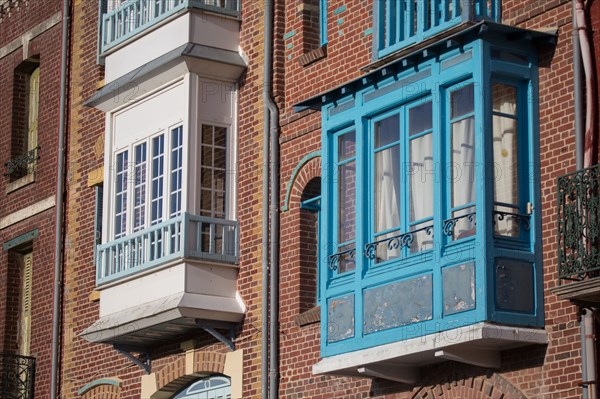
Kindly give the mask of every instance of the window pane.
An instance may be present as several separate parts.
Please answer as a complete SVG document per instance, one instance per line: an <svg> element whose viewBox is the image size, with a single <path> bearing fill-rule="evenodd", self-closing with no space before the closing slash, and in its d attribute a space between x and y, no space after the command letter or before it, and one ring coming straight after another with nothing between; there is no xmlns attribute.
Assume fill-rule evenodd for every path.
<svg viewBox="0 0 600 399"><path fill-rule="evenodd" d="M497 83L492 84L493 106L493 111L510 115L516 115L516 87L510 86L503 84Z"/></svg>
<svg viewBox="0 0 600 399"><path fill-rule="evenodd" d="M342 243L350 241L354 239L355 235L356 208L355 199L356 178L355 161L352 161L339 166L338 207L338 243Z"/></svg>
<svg viewBox="0 0 600 399"><path fill-rule="evenodd" d="M410 136L432 129L432 102L428 102L421 105L414 107L409 110L409 132Z"/></svg>
<svg viewBox="0 0 600 399"><path fill-rule="evenodd" d="M376 123L375 124L375 149L398 141L400 133L399 124L399 115L394 115Z"/></svg>
<svg viewBox="0 0 600 399"><path fill-rule="evenodd" d="M177 127L171 131L171 175L170 210L170 217L174 217L180 214L181 210L182 194L183 154L183 145L182 141L183 137L182 127Z"/></svg>
<svg viewBox="0 0 600 399"><path fill-rule="evenodd" d="M410 222L427 218L433 216L433 193L434 173L432 142L432 134L428 134L417 138L410 141L410 168L408 172L410 175Z"/></svg>
<svg viewBox="0 0 600 399"><path fill-rule="evenodd" d="M518 177L518 157L517 134L517 122L515 119L498 116L493 116L493 137L494 159L494 183L495 201L515 205L519 203Z"/></svg>
<svg viewBox="0 0 600 399"><path fill-rule="evenodd" d="M452 124L452 206L455 207L470 203L475 202L475 191L474 138L474 117L469 117Z"/></svg>
<svg viewBox="0 0 600 399"><path fill-rule="evenodd" d="M135 176L134 189L134 200L133 231L137 231L144 228L146 222L145 218L146 212L146 174L147 156L146 151L147 145L145 142L134 147L135 154L134 167Z"/></svg>
<svg viewBox="0 0 600 399"><path fill-rule="evenodd" d="M374 208L375 232L385 231L400 225L400 163L399 146L394 146L375 153L375 168L374 185L375 191L374 195L375 199Z"/></svg>
<svg viewBox="0 0 600 399"><path fill-rule="evenodd" d="M338 142L338 162L340 162L355 156L356 147L355 132L349 132L339 137Z"/></svg>
<svg viewBox="0 0 600 399"><path fill-rule="evenodd" d="M164 135L160 135L152 139L152 182L151 205L151 224L156 224L162 221L163 215L163 203L164 197L163 193L164 175Z"/></svg>
<svg viewBox="0 0 600 399"><path fill-rule="evenodd" d="M451 118L455 119L459 117L470 113L474 111L474 99L473 84L470 84L462 88L456 90L451 93Z"/></svg>
<svg viewBox="0 0 600 399"><path fill-rule="evenodd" d="M476 233L475 216L474 214L476 209L474 206L452 212L452 218L456 218L454 226L452 230L452 239L456 240L472 236Z"/></svg>
<svg viewBox="0 0 600 399"><path fill-rule="evenodd" d="M115 239L124 236L126 232L126 224L127 220L126 216L127 210L127 190L128 172L127 170L128 166L128 151L125 151L116 155L116 171L115 178L116 182L115 197L115 224L114 229Z"/></svg>
<svg viewBox="0 0 600 399"><path fill-rule="evenodd" d="M207 216L221 218L225 217L225 209L226 165L226 142L227 128L212 126L203 124L202 131L201 153L202 153L200 176L201 189L200 204L201 214Z"/></svg>

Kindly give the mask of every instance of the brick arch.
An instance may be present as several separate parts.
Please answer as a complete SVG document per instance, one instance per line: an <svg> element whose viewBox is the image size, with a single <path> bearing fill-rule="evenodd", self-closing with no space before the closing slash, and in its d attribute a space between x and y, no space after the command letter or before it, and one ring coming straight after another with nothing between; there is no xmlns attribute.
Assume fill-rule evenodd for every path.
<svg viewBox="0 0 600 399"><path fill-rule="evenodd" d="M293 171L287 184L283 206L281 211L286 212L293 206L298 207L303 190L307 183L312 179L316 177L321 177L321 155L320 150L307 155L299 162Z"/></svg>
<svg viewBox="0 0 600 399"><path fill-rule="evenodd" d="M156 397L164 397L165 394L174 394L183 388L187 385L200 377L216 374L223 374L225 366L226 354L211 352L198 351L193 354L193 370L186 371L187 356L180 357L175 361L167 365L156 373L156 387L157 385Z"/></svg>
<svg viewBox="0 0 600 399"><path fill-rule="evenodd" d="M481 399L526 399L527 397L509 381L505 378L495 373L488 376L482 376L457 379L432 386L419 387L413 394L412 399L432 399L436 398L453 399L462 399L466 398Z"/></svg>
<svg viewBox="0 0 600 399"><path fill-rule="evenodd" d="M119 399L121 390L122 383L121 379L115 378L98 379L86 385L78 390L78 395L84 399Z"/></svg>

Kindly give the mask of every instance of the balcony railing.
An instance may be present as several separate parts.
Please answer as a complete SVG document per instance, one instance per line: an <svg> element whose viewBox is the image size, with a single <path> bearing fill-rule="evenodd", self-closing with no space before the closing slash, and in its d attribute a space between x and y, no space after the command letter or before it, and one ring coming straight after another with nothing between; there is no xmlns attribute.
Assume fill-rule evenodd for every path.
<svg viewBox="0 0 600 399"><path fill-rule="evenodd" d="M21 356L10 354L0 353L0 398L5 399L31 399L34 397L35 368L36 359L32 357Z"/></svg>
<svg viewBox="0 0 600 399"><path fill-rule="evenodd" d="M7 170L4 174L6 176L16 176L20 177L32 172L35 170L35 166L40 157L39 154L40 147L38 146L12 159L5 163L5 166Z"/></svg>
<svg viewBox="0 0 600 399"><path fill-rule="evenodd" d="M119 279L158 266L163 265L171 261L185 258L232 264L237 264L239 257L239 231L237 221L211 218L185 213L177 217L102 245L98 246L96 264L97 270L96 281L98 285Z"/></svg>
<svg viewBox="0 0 600 399"><path fill-rule="evenodd" d="M375 48L380 58L407 46L429 38L462 22L484 20L501 21L501 0L381 0L376 2L376 25L374 30Z"/></svg>
<svg viewBox="0 0 600 399"><path fill-rule="evenodd" d="M128 39L184 9L191 8L196 8L236 17L240 17L240 6L241 0L129 0L114 9L101 15L101 25L100 50L101 54ZM106 0L100 0L101 9Z"/></svg>
<svg viewBox="0 0 600 399"><path fill-rule="evenodd" d="M558 263L560 280L583 280L587 278L600 277L600 164L562 176L558 180L558 191L557 195L558 207Z"/></svg>

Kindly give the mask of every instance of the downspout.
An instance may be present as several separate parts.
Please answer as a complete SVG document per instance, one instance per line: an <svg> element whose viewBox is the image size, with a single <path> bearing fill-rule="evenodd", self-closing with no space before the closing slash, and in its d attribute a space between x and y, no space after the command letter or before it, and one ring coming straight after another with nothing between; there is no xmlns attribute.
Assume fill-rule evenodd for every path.
<svg viewBox="0 0 600 399"><path fill-rule="evenodd" d="M64 210L63 206L65 182L65 140L67 88L67 72L70 19L70 0L64 0L63 7L63 18L61 66L58 139L56 187L55 216L55 259L53 305L52 349L50 399L56 399L59 382L60 335L62 324L61 319L63 264L63 238Z"/></svg>
<svg viewBox="0 0 600 399"><path fill-rule="evenodd" d="M576 158L576 166L578 170L592 166L596 161L597 134L595 126L596 114L596 94L594 86L595 79L590 44L587 34L587 26L585 0L573 0L573 34L575 110ZM593 310L582 308L580 324L583 391L583 399L597 399L595 352ZM586 106L585 129L582 118L582 83L581 68L582 63L585 75L585 98Z"/></svg>
<svg viewBox="0 0 600 399"><path fill-rule="evenodd" d="M592 166L595 163L597 142L597 136L594 122L596 118L596 102L594 86L594 77L593 62L590 45L587 33L588 28L586 18L585 0L576 0L576 20L579 36L580 50L585 74L586 92L586 108L585 139L584 162L584 168Z"/></svg>
<svg viewBox="0 0 600 399"><path fill-rule="evenodd" d="M264 100L268 108L269 118L270 166L270 227L270 279L269 296L270 300L269 337L269 399L278 399L279 375L279 251L280 200L279 177L280 170L279 159L279 111L272 97L273 75L273 34L274 0L265 0L264 24L265 28L265 71Z"/></svg>
<svg viewBox="0 0 600 399"><path fill-rule="evenodd" d="M572 0L572 22L573 30L572 34L573 52L574 76L574 95L575 131L576 153L576 169L579 170L583 169L584 139L584 121L581 116L583 109L582 73L581 54L579 40L579 33L577 28L576 15L576 0Z"/></svg>
<svg viewBox="0 0 600 399"><path fill-rule="evenodd" d="M262 302L262 398L278 399L279 361L279 252L279 128L278 124L279 114L277 107L272 98L273 32L273 21L274 9L273 0L265 0L264 7L264 78L263 91L264 113L263 164L263 200L262 247L263 251L262 260L263 293ZM269 191L271 195L269 202Z"/></svg>

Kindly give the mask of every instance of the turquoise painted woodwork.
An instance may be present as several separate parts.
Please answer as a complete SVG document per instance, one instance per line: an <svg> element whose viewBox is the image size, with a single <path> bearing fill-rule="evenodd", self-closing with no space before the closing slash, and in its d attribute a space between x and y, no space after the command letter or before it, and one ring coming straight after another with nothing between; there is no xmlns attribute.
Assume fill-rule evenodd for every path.
<svg viewBox="0 0 600 399"><path fill-rule="evenodd" d="M224 263L237 264L239 260L239 231L238 222L229 220L212 218L184 213L176 217L126 236L97 246L96 263L96 284L99 285L120 279L159 266L176 259L189 258Z"/></svg>
<svg viewBox="0 0 600 399"><path fill-rule="evenodd" d="M319 150L306 155L303 157L294 169L291 176L287 183L285 196L284 201L282 208L282 212L285 212L289 210L289 204L292 187L295 180L298 174L304 165L306 165L309 161L313 159L321 156L321 151Z"/></svg>
<svg viewBox="0 0 600 399"><path fill-rule="evenodd" d="M211 0L173 0L165 1L143 0L133 0L125 2L110 12L106 12L106 0L99 0L99 8L103 13L100 19L100 36L99 45L101 54L153 26L185 9L196 8L238 17L241 17L241 0L230 0L222 2L222 6L217 5Z"/></svg>
<svg viewBox="0 0 600 399"><path fill-rule="evenodd" d="M328 35L327 22L328 24L327 13L328 7L327 0L319 0L319 13L320 19L319 17L320 29L320 45L323 46L327 44L328 40Z"/></svg>
<svg viewBox="0 0 600 399"><path fill-rule="evenodd" d="M467 21L489 20L501 23L501 0L478 0L467 2L459 0L404 1L390 0L375 1L374 10L374 22L375 32L373 46L373 58L375 59L383 57L412 44L420 42L446 30Z"/></svg>
<svg viewBox="0 0 600 399"><path fill-rule="evenodd" d="M320 235L319 282L321 297L321 355L330 356L440 332L484 321L543 328L543 311L540 202L539 180L531 177L539 174L539 143L537 103L527 100L537 96L537 52L530 42L497 38L482 39L472 35L460 45L424 54L420 62L402 67L397 65L341 97L322 96L322 186ZM376 170L382 167L377 154L397 147L399 165L396 172L399 202L399 220L383 229L377 225L374 209L380 206L376 198ZM431 139L431 167L420 171L432 177L431 190L432 206L431 215L416 219L410 193L425 190L411 179L413 154L410 146L426 136ZM349 212L355 212L354 237L340 236L339 231L348 231L347 218L340 210L340 197L348 194L348 184L339 171L348 160L340 156L340 138L355 133L355 192ZM414 128L409 115L431 103L431 123ZM383 144L376 141L383 122L397 126L399 136ZM504 198L498 170L504 171L515 195L508 203ZM343 260L351 260L353 268L341 268ZM457 193L472 189L474 198ZM469 157L460 148L472 146Z"/></svg>

